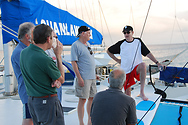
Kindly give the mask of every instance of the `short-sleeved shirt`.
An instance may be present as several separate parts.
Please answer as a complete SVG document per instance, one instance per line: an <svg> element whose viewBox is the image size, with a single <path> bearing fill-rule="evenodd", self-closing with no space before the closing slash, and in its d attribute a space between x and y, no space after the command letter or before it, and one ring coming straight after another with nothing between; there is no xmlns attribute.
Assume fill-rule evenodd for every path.
<svg viewBox="0 0 188 125"><path fill-rule="evenodd" d="M44 96L52 94L56 94L57 92L55 87L51 87L52 81L57 80L61 75L61 74L55 63L52 58L47 55L44 50L32 44L30 46L25 49L21 52L20 62L20 66L25 83L26 88L28 96L36 96L36 97L40 96Z"/></svg>
<svg viewBox="0 0 188 125"><path fill-rule="evenodd" d="M126 123L131 124L136 124L137 122L136 109L135 100L131 97L130 97L125 94L119 89L114 88L110 88L106 90L98 93L97 93L93 100L90 116L91 116L92 125L126 125Z"/></svg>
<svg viewBox="0 0 188 125"><path fill-rule="evenodd" d="M23 49L27 47L25 44L20 41L14 50L11 57L11 61L14 72L18 83L18 92L21 100L23 104L27 103L28 101L28 97L26 91L24 80L20 69L20 54Z"/></svg>
<svg viewBox="0 0 188 125"><path fill-rule="evenodd" d="M57 61L56 56L52 48L45 51L46 52L48 56L52 58L55 63L56 61L56 65L57 65Z"/></svg>
<svg viewBox="0 0 188 125"><path fill-rule="evenodd" d="M90 79L96 79L95 70L95 65L94 54L91 55L89 49L88 51L88 47L90 47L90 45L87 41L87 46L82 43L78 40L74 42L71 47L71 61L76 61L78 66L78 69L82 78L85 80Z"/></svg>
<svg viewBox="0 0 188 125"><path fill-rule="evenodd" d="M126 41L126 39L119 41L115 44L108 48L108 51L113 54L120 54L121 60L121 67L125 72L126 74L131 72L134 68L136 66L142 62L142 55L145 56L150 53L149 49L146 46L142 41L140 38L134 38L133 41L129 42ZM134 60L134 65L133 63ZM136 58L134 57L136 56ZM134 59L135 58L135 61Z"/></svg>

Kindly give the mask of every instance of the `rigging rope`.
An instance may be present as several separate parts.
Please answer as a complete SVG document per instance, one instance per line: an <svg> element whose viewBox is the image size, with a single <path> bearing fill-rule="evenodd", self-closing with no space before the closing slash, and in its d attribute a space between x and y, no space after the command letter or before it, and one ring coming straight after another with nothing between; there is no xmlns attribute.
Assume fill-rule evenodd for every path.
<svg viewBox="0 0 188 125"><path fill-rule="evenodd" d="M94 10L92 14L92 8L91 10L92 6L91 8L89 1L87 1L88 3L88 5L90 9L90 15L89 19L90 21L90 17L93 22L93 26L95 27L95 21L94 23L95 18L94 20L95 15L95 11ZM85 8L87 8L86 5ZM89 16L89 15L88 14L88 16Z"/></svg>
<svg viewBox="0 0 188 125"><path fill-rule="evenodd" d="M110 39L112 43L113 43L112 39L109 28L108 27L107 22L104 15L103 10L101 6L100 1L98 0L99 6L103 16L107 29L110 36Z"/></svg>
<svg viewBox="0 0 188 125"><path fill-rule="evenodd" d="M159 95L159 97L155 101L152 106L148 110L142 117L137 124L138 125L147 114L153 106L159 99L162 95ZM178 72L170 83L172 83L172 81L179 75L180 72L182 71L188 63L188 62L183 66L183 68ZM187 50L188 48L185 49L186 49L175 55L175 57L170 62L168 65L178 56ZM168 88L169 87L169 83L167 86L164 90L163 92L165 92ZM182 31L181 31L180 27L179 28L182 35L183 36ZM176 15L175 15L175 21L177 21L177 19L176 19ZM150 5L151 5L151 2L150 2ZM174 26L173 26L173 29L174 29ZM141 34L141 36L143 35ZM145 23L144 23L145 26ZM174 23L175 24L175 22ZM178 25L179 26L179 24ZM143 31L142 32L143 33ZM183 38L185 38L183 37ZM152 0L151 0L152 1ZM176 10L175 10L176 11ZM148 15L148 14L147 15ZM177 22L178 23L178 22ZM184 39L185 40L185 39Z"/></svg>
<svg viewBox="0 0 188 125"><path fill-rule="evenodd" d="M176 22L179 29L181 34L184 42L186 43L186 41L184 37L183 33L178 22L176 14L176 0L175 1L175 18L173 26L173 29L171 34L170 43L171 43L174 31L175 24ZM178 56L185 52L188 48L187 46L187 48L174 56L170 61L168 65Z"/></svg>
<svg viewBox="0 0 188 125"><path fill-rule="evenodd" d="M102 17L101 13L100 14L101 27L101 31L103 35L104 33L103 28ZM104 44L100 47L105 47L106 45L105 44L105 40L103 38L103 42L102 43ZM99 11L100 13L100 9L99 7Z"/></svg>
<svg viewBox="0 0 188 125"><path fill-rule="evenodd" d="M96 26L96 22L95 21L96 19L94 6L93 3L94 5L94 0L92 0L93 13L94 26L95 28Z"/></svg>
<svg viewBox="0 0 188 125"><path fill-rule="evenodd" d="M61 16L60 13L61 15L60 10L61 8L62 9L60 5L61 5L59 0L58 0L59 6L60 9L59 9L58 9L59 21L62 22L61 20ZM62 41L61 42L63 45L63 37L64 36L60 35ZM65 54L64 50L63 49L62 54L64 58ZM67 8L67 4L66 0L65 1L66 5L66 9L68 12ZM58 38L58 40L59 40L59 39Z"/></svg>
<svg viewBox="0 0 188 125"><path fill-rule="evenodd" d="M159 99L162 95L160 95L155 101L153 104L148 110L142 117L137 124L138 125L147 114L153 106ZM168 65L178 56L187 50L188 48L186 48L186 49L176 55L175 56L170 62ZM174 78L170 83L175 79L178 75L185 67L188 63L188 62L187 62L180 71L176 74ZM164 92L168 89L169 85L169 83L166 88L165 88L163 92ZM143 33L144 27L143 28L141 34L141 36L139 37L141 37ZM176 16L175 14L175 21L177 21ZM180 30L180 31L183 36L181 29ZM151 0L150 5L151 7L151 4L152 0ZM149 12L148 10L147 17ZM145 27L145 22L144 25ZM173 28L174 30L174 25ZM183 38L185 41L184 37ZM175 25L175 22L174 23ZM179 24L178 25L179 27Z"/></svg>
<svg viewBox="0 0 188 125"><path fill-rule="evenodd" d="M66 0L65 0L66 10L67 11L68 11L67 4Z"/></svg>
<svg viewBox="0 0 188 125"><path fill-rule="evenodd" d="M142 37L146 23L149 13L150 8L151 6L152 0L150 2L150 3L147 13L144 23L141 33L140 38Z"/></svg>
<svg viewBox="0 0 188 125"><path fill-rule="evenodd" d="M134 29L136 29L135 22L134 21L133 10L131 0L130 1L130 6L131 6L130 10L129 23L130 25L131 20L131 16L132 18L132 20ZM134 33L137 37L136 32L136 31L134 31Z"/></svg>
<svg viewBox="0 0 188 125"><path fill-rule="evenodd" d="M177 57L183 53L188 50L188 46L186 49L177 54L172 58L168 64L168 65Z"/></svg>
<svg viewBox="0 0 188 125"><path fill-rule="evenodd" d="M89 16L90 16L87 9L85 2L83 2L84 4L84 9L85 7L84 11L85 9L84 13L85 11L86 13L89 18L88 18L91 25L91 21Z"/></svg>
<svg viewBox="0 0 188 125"><path fill-rule="evenodd" d="M76 1L76 0L75 1L75 5L77 17L78 17L78 12L76 4L77 6Z"/></svg>
<svg viewBox="0 0 188 125"><path fill-rule="evenodd" d="M80 0L81 6L82 18L83 21L84 19L82 6L82 0Z"/></svg>
<svg viewBox="0 0 188 125"><path fill-rule="evenodd" d="M176 14L176 0L175 1L175 18L173 26L173 28L170 39L170 44L172 41L172 39L174 31L175 24L177 23L177 25L179 29L182 36L184 42L186 43L186 41L182 31L178 22ZM187 48L183 50L174 56L167 65L169 65L175 58L183 53L187 50L188 50L188 46Z"/></svg>
<svg viewBox="0 0 188 125"><path fill-rule="evenodd" d="M150 8L151 6L152 0L150 2L150 3L147 13L144 23L140 37L141 38L145 27L146 23L149 13ZM141 42L139 42L137 46L135 54L133 60L131 68L131 72L133 69L133 67L136 57L139 46L140 44L141 46ZM127 88L127 86L131 75L129 75L129 78L128 78L126 86L125 87L125 91Z"/></svg>
<svg viewBox="0 0 188 125"><path fill-rule="evenodd" d="M4 59L4 57L3 57L0 62L0 65Z"/></svg>

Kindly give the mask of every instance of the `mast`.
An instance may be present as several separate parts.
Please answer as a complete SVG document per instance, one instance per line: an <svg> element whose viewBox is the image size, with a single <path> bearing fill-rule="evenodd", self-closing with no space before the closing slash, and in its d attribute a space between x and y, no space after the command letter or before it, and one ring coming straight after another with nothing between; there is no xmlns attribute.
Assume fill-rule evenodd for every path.
<svg viewBox="0 0 188 125"><path fill-rule="evenodd" d="M17 88L18 84L15 76L11 62L11 56L13 51L15 47L15 43L14 45L13 41L11 41L5 44L3 44L4 56L4 68L5 66L4 73L4 78L5 90L4 94L5 96L9 96L17 94Z"/></svg>
<svg viewBox="0 0 188 125"><path fill-rule="evenodd" d="M2 71L4 68L4 72L1 73L4 74L0 76L2 81L4 84L5 88L5 92L3 93L5 96L9 96L17 94L17 88L18 84L15 76L11 62L11 56L14 49L16 47L13 41L11 41L5 44L3 44L2 35L2 29L7 32L10 32L7 30L11 30L11 29L3 25L1 19L1 15L0 18L0 26L1 24L0 33L0 39L1 43L0 44L1 44L0 48L1 46L0 50L3 50L4 56L1 60L0 64L1 66ZM1 64L3 61L4 59L4 66Z"/></svg>

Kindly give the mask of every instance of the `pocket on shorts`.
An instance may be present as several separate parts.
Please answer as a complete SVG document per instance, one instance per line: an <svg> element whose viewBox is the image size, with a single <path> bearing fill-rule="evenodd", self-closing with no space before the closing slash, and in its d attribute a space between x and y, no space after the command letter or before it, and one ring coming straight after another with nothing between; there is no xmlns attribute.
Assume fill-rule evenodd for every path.
<svg viewBox="0 0 188 125"><path fill-rule="evenodd" d="M82 97L83 96L83 92L82 88L78 87L80 88L76 88L75 91L75 95L78 97Z"/></svg>

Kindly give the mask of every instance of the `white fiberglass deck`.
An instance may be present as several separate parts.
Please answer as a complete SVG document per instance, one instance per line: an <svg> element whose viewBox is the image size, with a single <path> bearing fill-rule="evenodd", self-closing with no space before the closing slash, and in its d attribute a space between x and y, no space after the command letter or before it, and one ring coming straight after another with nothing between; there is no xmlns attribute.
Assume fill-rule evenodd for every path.
<svg viewBox="0 0 188 125"><path fill-rule="evenodd" d="M16 96L7 97L5 100L1 90L0 99L0 125L21 125L22 121L22 105L21 100L20 101L18 95ZM77 107L78 98L73 95L72 92L74 88L73 86L64 86L63 89L63 99L62 103L63 107ZM178 88L169 87L169 89L167 89L167 97L178 99L187 100L188 98L188 87ZM65 119L65 124L68 125L79 125L77 113L76 109L73 110L73 111L68 114L67 113L64 115ZM151 85L146 85L145 90L145 94L149 96L148 97L152 94L153 94L154 90ZM138 86L135 86L133 91L132 92L132 97L138 100L136 96L139 94L140 89L140 85L136 85ZM108 85L107 80L106 80L97 87L98 91L104 90L106 89ZM87 113L85 111L84 121L86 125L87 123ZM158 84L160 85L156 87L159 88L162 90L164 90L165 86Z"/></svg>

